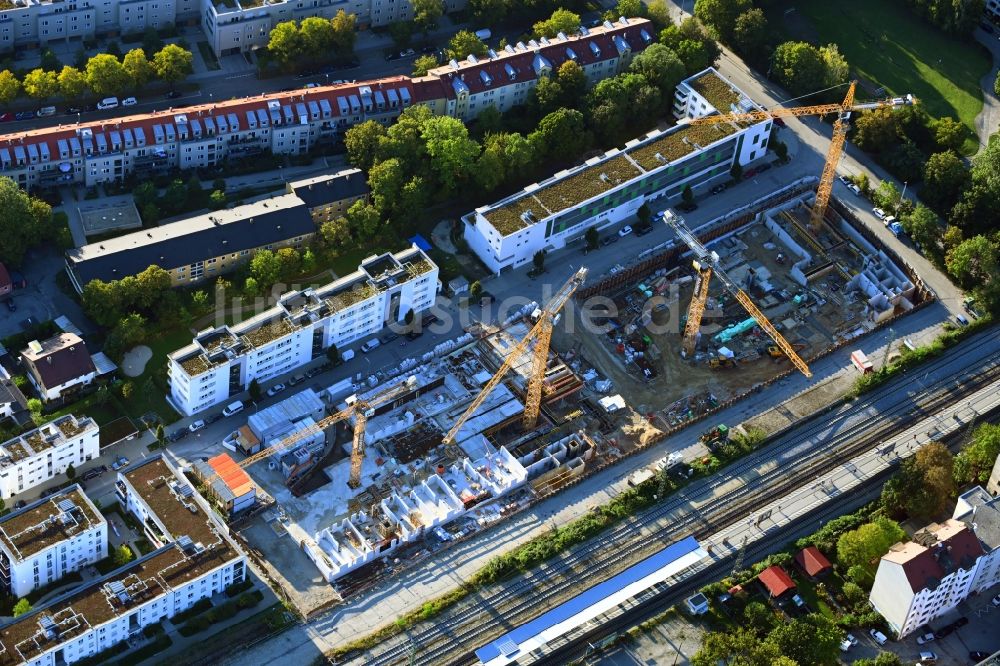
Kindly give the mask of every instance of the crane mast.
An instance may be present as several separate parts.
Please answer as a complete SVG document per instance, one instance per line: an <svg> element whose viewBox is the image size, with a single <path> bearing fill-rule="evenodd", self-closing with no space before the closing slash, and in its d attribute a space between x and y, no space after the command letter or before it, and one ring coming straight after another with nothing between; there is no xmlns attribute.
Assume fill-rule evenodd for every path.
<svg viewBox="0 0 1000 666"><path fill-rule="evenodd" d="M664 221L691 250L694 254L696 266L709 266L711 271L758 324L772 339L798 370L808 377L813 375L804 360L799 357L795 350L756 306L749 297L721 268L718 255L708 250L687 225L682 218L669 209L663 212ZM689 332L692 322L690 316L685 329L684 347L686 352L689 344L692 353L698 329L693 328L693 335L689 336ZM700 291L697 286L691 305L694 309L694 301L702 301L707 298L707 288L703 287ZM705 310L703 303L699 311ZM704 279L704 273L699 274Z"/></svg>
<svg viewBox="0 0 1000 666"><path fill-rule="evenodd" d="M584 281L589 270L582 266L559 290L542 310L537 322L528 333L511 349L498 370L477 395L442 440L444 444L452 444L458 432L465 423L482 404L507 373L528 349L531 343L536 343L532 352L524 414L522 420L526 429L534 426L540 412L542 392L552 332L556 316Z"/></svg>

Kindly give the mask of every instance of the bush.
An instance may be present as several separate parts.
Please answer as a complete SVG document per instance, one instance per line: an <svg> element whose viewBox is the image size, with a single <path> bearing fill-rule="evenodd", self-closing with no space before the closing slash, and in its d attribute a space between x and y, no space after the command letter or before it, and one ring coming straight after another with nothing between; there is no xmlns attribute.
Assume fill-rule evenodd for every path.
<svg viewBox="0 0 1000 666"><path fill-rule="evenodd" d="M252 608L262 601L264 596L263 593L258 590L253 591L239 596L237 600L237 605L239 609Z"/></svg>
<svg viewBox="0 0 1000 666"><path fill-rule="evenodd" d="M239 583L233 583L224 590L227 597L232 598L237 596L254 586L253 585L253 581L248 578Z"/></svg>
<svg viewBox="0 0 1000 666"><path fill-rule="evenodd" d="M201 632L209 628L212 623L204 616L199 616L190 620L179 629L179 633L184 636L188 637Z"/></svg>
<svg viewBox="0 0 1000 666"><path fill-rule="evenodd" d="M175 625L180 625L190 618L191 618L204 612L212 607L212 603L210 599L205 598L198 601L190 608L182 612L177 614L171 618L171 623Z"/></svg>
<svg viewBox="0 0 1000 666"><path fill-rule="evenodd" d="M214 624L231 618L235 616L239 609L235 601L229 601L207 612L203 617L210 624Z"/></svg>
<svg viewBox="0 0 1000 666"><path fill-rule="evenodd" d="M143 628L143 635L148 638L151 638L162 633L166 632L160 623L149 625Z"/></svg>

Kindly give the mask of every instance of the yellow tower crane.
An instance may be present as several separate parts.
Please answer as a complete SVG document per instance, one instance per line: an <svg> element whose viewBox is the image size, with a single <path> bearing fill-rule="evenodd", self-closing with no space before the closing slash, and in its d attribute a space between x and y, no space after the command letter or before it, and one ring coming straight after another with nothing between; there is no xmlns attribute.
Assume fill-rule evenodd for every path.
<svg viewBox="0 0 1000 666"><path fill-rule="evenodd" d="M797 116L837 114L837 119L834 123L832 137L810 217L810 229L815 234L819 232L832 191L837 165L839 161L850 125L848 121L852 112L872 109L906 106L916 103L916 99L911 95L856 105L854 101L856 81L850 83L846 96L841 103L782 108L768 110L704 116L688 120L692 124L715 124L723 122L732 122L738 124L755 123L772 118Z"/></svg>
<svg viewBox="0 0 1000 666"><path fill-rule="evenodd" d="M276 443L238 462L239 467L246 468L267 457L287 451L297 443L327 429L334 424L354 417L350 475L348 485L356 490L361 484L361 470L365 448L365 431L367 419L371 417L377 407L401 397L412 390L416 381L414 377L409 377L403 381L376 393L366 399L360 399L356 395L346 398L347 408L324 418L317 422L292 434ZM209 487L220 476L216 474L204 480Z"/></svg>
<svg viewBox="0 0 1000 666"><path fill-rule="evenodd" d="M708 293L707 286L707 278L714 274L791 361L795 367L807 377L813 376L807 365L798 355L792 345L788 343L761 311L756 306L749 297L721 268L718 255L708 250L686 224L683 219L668 209L663 214L665 223L673 229L677 235L695 254L695 266L700 268L699 278L701 282L696 288L689 311L689 316L684 333L683 348L690 355L694 350ZM697 314L697 318L692 318L692 314ZM707 273L703 267L709 267Z"/></svg>
<svg viewBox="0 0 1000 666"><path fill-rule="evenodd" d="M536 323L524 338L511 349L500 367L445 436L443 440L443 444L452 444L458 432L464 424L481 405L492 391L534 342L524 412L522 421L526 429L534 427L540 412L543 386L553 327L558 314L574 293L583 283L589 270L582 266L560 289L549 301L541 312Z"/></svg>

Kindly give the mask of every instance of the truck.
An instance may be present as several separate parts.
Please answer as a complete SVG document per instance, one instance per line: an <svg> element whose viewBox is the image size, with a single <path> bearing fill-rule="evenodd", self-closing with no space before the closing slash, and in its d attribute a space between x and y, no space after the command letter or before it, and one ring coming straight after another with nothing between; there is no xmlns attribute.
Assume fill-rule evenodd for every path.
<svg viewBox="0 0 1000 666"><path fill-rule="evenodd" d="M854 350L851 355L851 363L863 374L872 373L874 370L872 362L867 357L863 351L859 350Z"/></svg>
<svg viewBox="0 0 1000 666"><path fill-rule="evenodd" d="M711 450L728 440L729 434L729 427L723 424L719 424L702 434L699 439L699 443L703 444Z"/></svg>

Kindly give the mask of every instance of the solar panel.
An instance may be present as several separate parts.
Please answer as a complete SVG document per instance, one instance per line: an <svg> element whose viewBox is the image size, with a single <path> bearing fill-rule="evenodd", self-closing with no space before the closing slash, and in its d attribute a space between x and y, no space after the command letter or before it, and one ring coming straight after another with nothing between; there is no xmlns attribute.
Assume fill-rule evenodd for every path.
<svg viewBox="0 0 1000 666"><path fill-rule="evenodd" d="M67 498L64 498L58 501L57 506L61 511L68 513L77 508L75 504L72 500Z"/></svg>
<svg viewBox="0 0 1000 666"><path fill-rule="evenodd" d="M498 642L497 646L505 656L509 657L515 654L520 650L518 646L510 637L506 637Z"/></svg>

